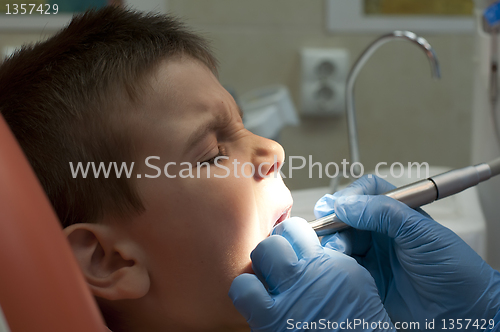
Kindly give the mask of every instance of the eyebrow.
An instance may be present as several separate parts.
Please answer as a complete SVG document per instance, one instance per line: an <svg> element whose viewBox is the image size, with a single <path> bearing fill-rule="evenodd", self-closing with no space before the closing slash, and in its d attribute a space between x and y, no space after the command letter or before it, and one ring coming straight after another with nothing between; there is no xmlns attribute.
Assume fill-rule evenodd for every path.
<svg viewBox="0 0 500 332"><path fill-rule="evenodd" d="M205 123L198 127L190 136L187 141L186 146L186 151L190 150L201 140L205 137L211 132L215 130L223 127L230 121L231 117L227 112L223 114L218 114L217 116L207 123ZM243 113L240 107L237 106L239 116L243 119Z"/></svg>

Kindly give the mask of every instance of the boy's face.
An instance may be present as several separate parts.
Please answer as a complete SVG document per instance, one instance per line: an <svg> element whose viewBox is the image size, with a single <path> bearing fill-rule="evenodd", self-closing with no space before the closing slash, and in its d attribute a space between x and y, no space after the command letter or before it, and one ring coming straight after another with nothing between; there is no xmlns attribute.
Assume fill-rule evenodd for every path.
<svg viewBox="0 0 500 332"><path fill-rule="evenodd" d="M233 306L227 294L231 283L238 274L251 271L250 253L260 241L266 238L278 219L286 217L292 204L292 198L277 171L284 159L284 151L278 143L255 135L245 129L236 103L206 66L188 56L162 63L151 82L153 92L146 97L136 120L135 149L140 157L134 169L141 175L136 184L147 210L126 226L128 235L141 247L151 281L150 292L161 306L154 309L156 313L151 315L159 323L168 321L172 330L176 323L184 330L211 327L222 332L225 328L246 327L246 323ZM214 165L197 167L197 162L206 161L223 154L229 158L218 160L220 164L229 170ZM145 178L145 174L156 176L157 170L146 166L144 160L150 156L160 157L148 161L162 170L158 178ZM177 178L167 178L163 168L168 162L168 174ZM262 163L261 174L270 176L264 179L257 170ZM189 165L192 165L192 177L180 178L189 175ZM256 174L251 176L252 164Z"/></svg>

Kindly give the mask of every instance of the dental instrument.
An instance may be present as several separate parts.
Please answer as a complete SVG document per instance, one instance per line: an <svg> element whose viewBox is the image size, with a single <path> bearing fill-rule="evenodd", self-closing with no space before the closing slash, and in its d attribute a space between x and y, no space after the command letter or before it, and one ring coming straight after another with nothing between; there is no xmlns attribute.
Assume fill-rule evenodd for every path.
<svg viewBox="0 0 500 332"><path fill-rule="evenodd" d="M404 203L412 208L417 208L443 198L453 195L478 184L500 174L500 157L488 163L482 163L477 165L449 171L398 188L382 194ZM307 222L315 231L318 236L322 236L334 233L351 227L344 223L334 213L318 219Z"/></svg>

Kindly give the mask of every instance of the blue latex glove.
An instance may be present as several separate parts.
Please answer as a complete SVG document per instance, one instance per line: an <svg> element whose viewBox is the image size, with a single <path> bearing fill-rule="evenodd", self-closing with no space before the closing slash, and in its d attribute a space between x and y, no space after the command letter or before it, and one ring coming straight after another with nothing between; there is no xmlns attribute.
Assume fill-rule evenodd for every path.
<svg viewBox="0 0 500 332"><path fill-rule="evenodd" d="M315 209L316 218L335 212L341 220L355 228L322 238L322 243L325 247L341 251L352 256L369 271L374 278L382 300L393 322L420 322L420 329L425 329L425 322L435 321L435 329L447 328L459 329L457 322L461 318L462 330L466 329L467 319L472 319L467 330L482 330L493 327L489 320L494 318L498 322L500 305L500 273L494 270L456 234L433 220L420 210L416 211L402 203L385 196L365 196L382 194L396 187L377 177L369 178L365 176L347 188L332 195L326 195L317 202ZM477 319L479 324L473 325Z"/></svg>
<svg viewBox="0 0 500 332"><path fill-rule="evenodd" d="M342 329L351 330L379 331L394 328L382 304L373 279L368 272L350 257L341 253L321 246L315 233L305 220L298 218L291 218L276 226L271 236L262 241L251 254L252 266L255 274L243 274L234 279L230 289L229 295L238 311L245 317L252 331L264 331L275 332L279 331L316 330L338 330ZM365 322L370 325L364 329L362 325L355 325L355 318L359 324Z"/></svg>

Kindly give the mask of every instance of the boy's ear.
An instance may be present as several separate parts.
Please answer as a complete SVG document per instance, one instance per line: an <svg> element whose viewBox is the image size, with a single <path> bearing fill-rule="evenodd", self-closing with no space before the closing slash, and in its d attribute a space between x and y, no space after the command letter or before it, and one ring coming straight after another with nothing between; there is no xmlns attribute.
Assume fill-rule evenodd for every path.
<svg viewBox="0 0 500 332"><path fill-rule="evenodd" d="M67 237L86 280L94 296L109 300L139 299L148 293L150 285L150 279L140 251L132 241L119 235L112 226L100 224L80 223L65 227L64 232Z"/></svg>

